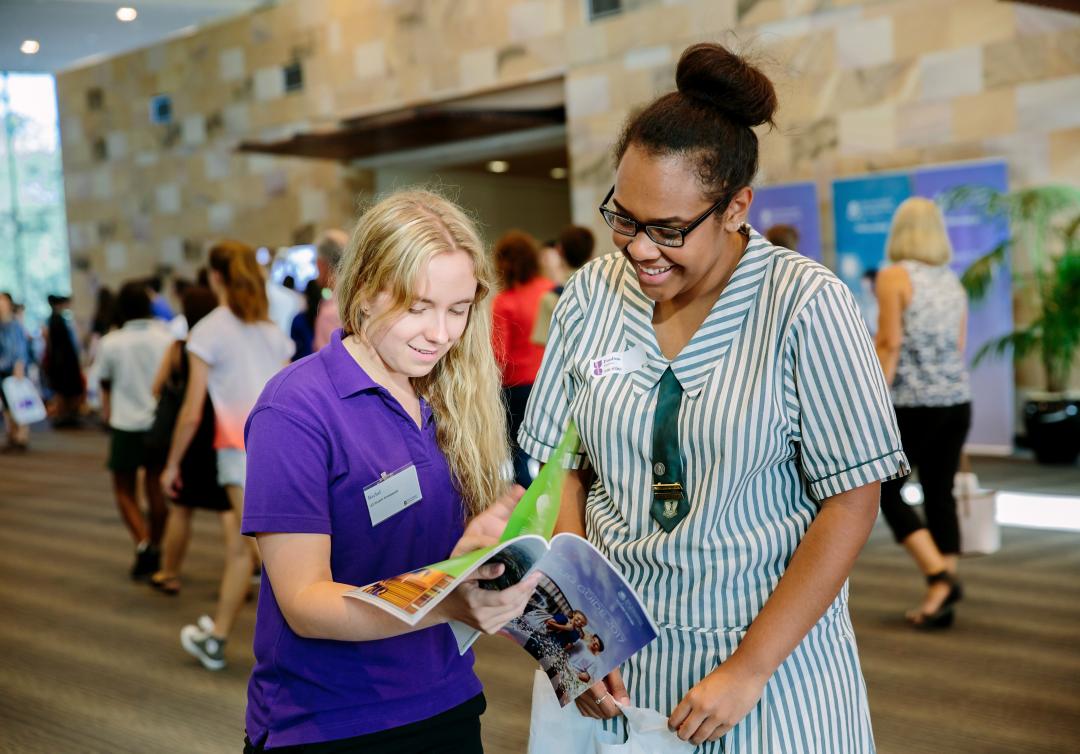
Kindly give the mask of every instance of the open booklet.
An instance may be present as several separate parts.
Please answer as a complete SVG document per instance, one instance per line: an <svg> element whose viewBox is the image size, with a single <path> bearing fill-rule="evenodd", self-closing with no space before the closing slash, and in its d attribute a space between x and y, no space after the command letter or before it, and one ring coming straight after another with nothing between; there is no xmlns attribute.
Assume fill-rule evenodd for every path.
<svg viewBox="0 0 1080 754"><path fill-rule="evenodd" d="M480 566L489 563L504 563L504 573L494 580L481 582L485 588L501 589L516 583L536 569L543 575L522 616L512 620L499 631L530 653L549 677L561 704L566 705L655 638L658 629L634 592L621 575L587 540L567 532L551 538L559 510L568 461L578 444L578 434L571 423L553 455L516 506L498 544L349 591L346 595L375 605L413 626ZM480 632L454 621L451 626L462 654L473 644Z"/></svg>

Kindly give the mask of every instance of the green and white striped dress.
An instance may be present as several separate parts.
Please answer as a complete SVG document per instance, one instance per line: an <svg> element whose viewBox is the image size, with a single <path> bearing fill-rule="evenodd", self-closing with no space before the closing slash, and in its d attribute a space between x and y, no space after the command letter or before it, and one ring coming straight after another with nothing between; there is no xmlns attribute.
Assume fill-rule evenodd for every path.
<svg viewBox="0 0 1080 754"><path fill-rule="evenodd" d="M887 389L866 329L848 289L827 269L791 251L773 246L752 230L747 249L708 317L676 359L669 361L660 351L652 324L653 302L642 293L631 265L618 253L594 260L571 278L554 313L549 342L518 440L525 452L546 462L570 417L578 424L583 444L577 465L592 465L598 478L586 497L587 536L623 573L644 600L661 629L659 637L621 668L633 703L669 714L689 689L732 653L771 594L824 498L876 481L908 473ZM874 751L866 694L847 606L847 584L833 605L770 680L757 707L719 742L699 747L699 752L737 754L857 754ZM651 432L659 378L670 365L684 390L678 425L691 513L668 535L651 519ZM633 350L645 363L634 371L596 369L596 359Z"/></svg>

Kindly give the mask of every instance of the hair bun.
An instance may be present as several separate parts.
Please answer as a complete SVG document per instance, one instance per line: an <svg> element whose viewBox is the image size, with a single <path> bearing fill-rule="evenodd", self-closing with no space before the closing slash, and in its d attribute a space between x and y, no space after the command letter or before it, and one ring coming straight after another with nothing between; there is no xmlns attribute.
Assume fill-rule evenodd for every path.
<svg viewBox="0 0 1080 754"><path fill-rule="evenodd" d="M777 106L776 92L769 78L757 68L723 46L713 43L700 43L687 48L680 57L676 72L676 85L681 94L709 105L721 111L733 122L749 127L770 123Z"/></svg>

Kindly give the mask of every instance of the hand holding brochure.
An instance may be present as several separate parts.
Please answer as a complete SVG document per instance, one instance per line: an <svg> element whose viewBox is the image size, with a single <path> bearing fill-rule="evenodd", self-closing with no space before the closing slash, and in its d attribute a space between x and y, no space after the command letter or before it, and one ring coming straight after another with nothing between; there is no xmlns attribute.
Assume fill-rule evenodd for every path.
<svg viewBox="0 0 1080 754"><path fill-rule="evenodd" d="M482 564L503 563L506 569L499 578L483 584L500 589L516 583L536 569L543 575L522 616L512 620L499 632L516 642L533 656L550 679L561 704L566 705L657 636L656 626L627 582L588 541L567 532L551 538L559 510L568 457L579 444L576 429L571 425L549 461L518 503L498 544L349 591L346 595L380 607L409 625L414 625ZM452 624L462 654L480 634L463 624Z"/></svg>

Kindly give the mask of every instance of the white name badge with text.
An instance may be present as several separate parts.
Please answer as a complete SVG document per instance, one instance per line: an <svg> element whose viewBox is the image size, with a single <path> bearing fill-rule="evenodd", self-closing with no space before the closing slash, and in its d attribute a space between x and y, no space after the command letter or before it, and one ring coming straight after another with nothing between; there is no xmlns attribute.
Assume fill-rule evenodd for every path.
<svg viewBox="0 0 1080 754"><path fill-rule="evenodd" d="M608 354L591 360L589 364L589 374L594 379L602 378L610 375L630 373L638 370L646 363L646 356L644 348L640 345L636 345L625 351Z"/></svg>
<svg viewBox="0 0 1080 754"><path fill-rule="evenodd" d="M416 467L413 463L392 472L384 472L379 480L365 487L364 493L373 527L377 525L422 499Z"/></svg>

